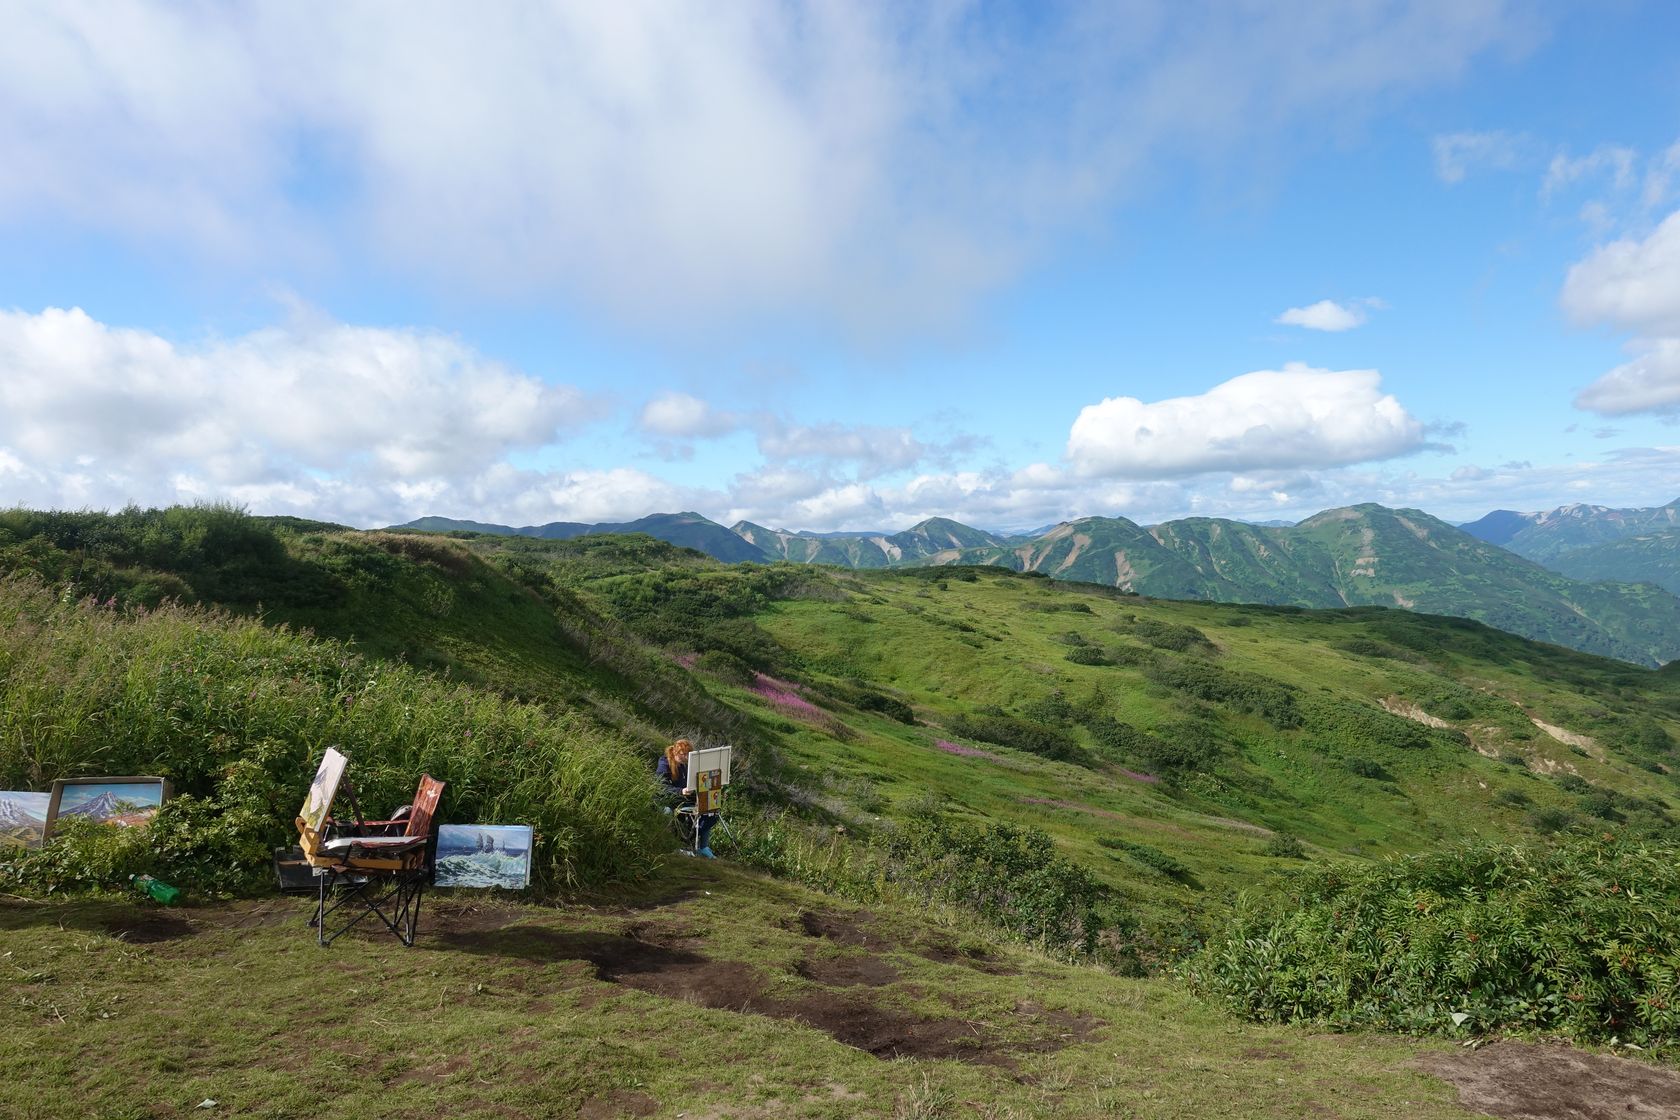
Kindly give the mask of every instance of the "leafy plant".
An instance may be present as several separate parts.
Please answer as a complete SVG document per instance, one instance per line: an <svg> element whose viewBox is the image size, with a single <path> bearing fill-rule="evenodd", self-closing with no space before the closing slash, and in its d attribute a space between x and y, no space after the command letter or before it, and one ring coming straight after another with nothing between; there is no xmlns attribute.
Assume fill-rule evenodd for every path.
<svg viewBox="0 0 1680 1120"><path fill-rule="evenodd" d="M1301 873L1273 897L1245 896L1229 929L1188 970L1194 983L1244 1016L1260 1020L1321 1022L1340 1028L1359 1026L1442 1034L1519 1030L1557 1032L1582 1041L1622 1040L1647 1045L1672 1038L1680 1020L1680 851L1671 845L1622 842L1608 834L1535 847L1471 844L1371 865L1337 864Z"/></svg>

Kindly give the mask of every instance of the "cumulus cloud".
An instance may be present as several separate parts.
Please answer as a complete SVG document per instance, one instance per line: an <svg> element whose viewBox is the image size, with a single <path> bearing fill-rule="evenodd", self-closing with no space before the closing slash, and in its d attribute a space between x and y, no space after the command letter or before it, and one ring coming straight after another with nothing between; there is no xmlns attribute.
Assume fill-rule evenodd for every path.
<svg viewBox="0 0 1680 1120"><path fill-rule="evenodd" d="M1206 0L1185 20L1178 0L1060 6L1027 22L985 6L622 3L464 6L395 3L174 5L158 0L111 4L67 0L8 11L0 68L0 223L51 220L173 246L186 241L218 260L343 266L367 256L458 290L579 300L632 321L687 324L790 311L872 329L943 324L1016 275L1057 238L1098 219L1163 156L1214 151L1271 154L1271 139L1298 118L1354 120L1397 95L1458 77L1482 51L1530 42L1533 17L1501 0L1435 0L1406 4L1232 5Z"/></svg>
<svg viewBox="0 0 1680 1120"><path fill-rule="evenodd" d="M1246 471L1333 466L1389 458L1418 450L1425 445L1426 429L1392 395L1382 393L1376 370L1329 371L1292 363L1280 371L1259 371L1239 376L1200 395L1146 403L1131 397L1110 398L1082 410L1071 428L1066 457L1081 475L1147 478L1215 471Z"/></svg>
<svg viewBox="0 0 1680 1120"><path fill-rule="evenodd" d="M1600 247L1569 270L1561 297L1564 308L1578 323L1603 323L1651 335L1680 337L1680 210L1669 215L1644 239L1624 238Z"/></svg>
<svg viewBox="0 0 1680 1120"><path fill-rule="evenodd" d="M639 419L640 428L652 434L670 438L713 438L731 433L741 427L742 419L734 414L716 410L706 402L686 393L667 392L651 400L644 406Z"/></svg>
<svg viewBox="0 0 1680 1120"><path fill-rule="evenodd" d="M1666 338L1638 344L1640 351L1632 360L1610 370L1578 394L1574 402L1576 407L1607 416L1617 416L1641 413L1680 414L1680 338Z"/></svg>
<svg viewBox="0 0 1680 1120"><path fill-rule="evenodd" d="M34 480L19 496L46 506L232 498L270 509L342 512L346 495L360 487L371 499L402 507L487 471L513 452L540 448L599 415L599 405L574 388L550 385L483 356L452 336L430 331L367 328L312 320L184 346L147 331L108 326L75 309L40 312L0 311L0 453L13 474Z"/></svg>
<svg viewBox="0 0 1680 1120"><path fill-rule="evenodd" d="M1326 332L1342 332L1362 325L1369 320L1369 310L1386 308L1384 301L1371 297L1343 304L1326 299L1304 307L1289 308L1277 317L1273 322Z"/></svg>
<svg viewBox="0 0 1680 1120"><path fill-rule="evenodd" d="M1570 269L1560 298L1564 308L1575 320L1584 324L1606 324L1643 335L1628 345L1634 356L1629 361L1611 369L1581 391L1573 401L1578 408L1609 416L1645 413L1668 415L1680 413L1680 210L1669 215L1644 239L1624 238L1600 247Z"/></svg>

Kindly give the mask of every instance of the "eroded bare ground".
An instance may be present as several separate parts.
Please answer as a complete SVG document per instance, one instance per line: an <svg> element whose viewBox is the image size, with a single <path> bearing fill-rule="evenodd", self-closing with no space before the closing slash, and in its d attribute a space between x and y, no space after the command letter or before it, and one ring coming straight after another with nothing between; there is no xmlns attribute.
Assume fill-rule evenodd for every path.
<svg viewBox="0 0 1680 1120"><path fill-rule="evenodd" d="M458 928L447 914L439 915L433 936L460 949L546 964L569 960L587 962L598 980L703 1006L804 1023L879 1058L942 1058L1011 1068L1014 1055L1049 1052L1087 1038L1104 1023L1091 1018L1024 1005L1004 1024L959 1016L923 1016L882 1002L874 993L899 981L899 968L879 954L898 949L937 961L993 971L1008 968L982 952L966 952L943 942L897 943L874 927L867 914L804 913L788 925L812 940L813 946L793 968L794 974L819 987L790 995L776 994L778 976L755 965L706 956L692 930L672 921L626 921L617 932L571 931L522 922L491 930Z"/></svg>
<svg viewBox="0 0 1680 1120"><path fill-rule="evenodd" d="M1680 1074L1626 1059L1575 1050L1566 1046L1499 1042L1478 1049L1421 1057L1413 1065L1456 1086L1463 1107L1507 1120L1675 1120L1680 1117Z"/></svg>

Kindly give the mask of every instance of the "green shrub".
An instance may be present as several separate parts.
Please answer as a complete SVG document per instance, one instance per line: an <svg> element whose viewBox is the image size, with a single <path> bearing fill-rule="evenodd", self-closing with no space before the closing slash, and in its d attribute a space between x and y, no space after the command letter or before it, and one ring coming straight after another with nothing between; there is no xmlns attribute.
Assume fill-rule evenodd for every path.
<svg viewBox="0 0 1680 1120"><path fill-rule="evenodd" d="M650 803L650 770L626 743L583 718L436 679L415 669L364 660L339 643L308 638L207 610L178 606L131 614L86 601L65 601L33 578L0 576L0 788L44 788L53 778L105 774L155 774L170 779L177 793L148 828L112 840L115 830L68 833L40 850L0 850L0 879L36 890L107 883L139 858L144 869L192 890L222 891L260 882L269 874L269 849L296 840L293 820L324 748L339 744L352 759L351 773L363 811L377 815L409 801L422 771L448 782L438 820L530 823L538 836L532 874L542 890L645 876L667 843Z"/></svg>
<svg viewBox="0 0 1680 1120"><path fill-rule="evenodd" d="M1203 632L1194 627L1145 618L1126 621L1123 627L1153 648L1178 652L1197 650L1211 653L1216 648Z"/></svg>
<svg viewBox="0 0 1680 1120"><path fill-rule="evenodd" d="M1069 649L1064 658L1071 663L1090 666L1102 666L1114 664L1112 660L1100 647L1092 645L1082 645Z"/></svg>
<svg viewBox="0 0 1680 1120"><path fill-rule="evenodd" d="M1072 735L1061 728L1034 721L1011 716L994 707L982 709L972 715L960 714L949 720L949 728L955 735L1015 748L1056 760L1089 765L1089 760Z"/></svg>
<svg viewBox="0 0 1680 1120"><path fill-rule="evenodd" d="M1626 843L1595 838L1537 847L1471 844L1372 865L1337 864L1301 873L1274 896L1245 896L1225 935L1206 949L1189 970L1194 984L1249 1018L1444 1034L1518 1030L1562 1034L1586 1043L1614 1038L1647 1046L1673 1039L1680 1022L1680 850L1671 845Z"/></svg>
<svg viewBox="0 0 1680 1120"><path fill-rule="evenodd" d="M1358 776L1379 781L1391 782L1395 780L1392 774L1378 762L1364 757L1355 756L1347 758L1344 762L1345 769Z"/></svg>
<svg viewBox="0 0 1680 1120"><path fill-rule="evenodd" d="M1515 808L1521 808L1526 807L1532 803L1531 797L1521 790L1506 788L1495 793L1492 799L1494 803Z"/></svg>
<svg viewBox="0 0 1680 1120"><path fill-rule="evenodd" d="M1123 852L1144 866L1168 878L1181 881L1193 879L1191 869L1180 861L1152 846L1112 836L1099 836L1097 842L1104 847Z"/></svg>
<svg viewBox="0 0 1680 1120"><path fill-rule="evenodd" d="M1574 825L1575 817L1566 810L1553 807L1548 807L1531 811L1526 818L1526 823L1533 829L1543 835L1550 835L1566 831Z"/></svg>
<svg viewBox="0 0 1680 1120"><path fill-rule="evenodd" d="M1183 772L1210 770L1224 753L1215 726L1206 721L1191 719L1161 727L1156 733L1142 737L1138 750L1138 756L1160 770Z"/></svg>
<svg viewBox="0 0 1680 1120"><path fill-rule="evenodd" d="M1187 695L1259 716L1276 728L1287 729L1300 726L1302 719L1292 687L1255 675L1233 672L1203 661L1164 658L1161 663L1144 670L1147 678Z"/></svg>
<svg viewBox="0 0 1680 1120"><path fill-rule="evenodd" d="M1307 855L1305 848L1299 839L1289 833L1280 831L1271 836L1262 847L1262 854L1275 858L1306 859Z"/></svg>
<svg viewBox="0 0 1680 1120"><path fill-rule="evenodd" d="M894 865L893 878L899 885L968 910L1017 939L1044 951L1070 957L1091 955L1107 922L1102 911L1110 904L1109 892L1089 871L1057 853L1049 836L1041 831L1007 824L968 824L936 812L914 814L883 843Z"/></svg>

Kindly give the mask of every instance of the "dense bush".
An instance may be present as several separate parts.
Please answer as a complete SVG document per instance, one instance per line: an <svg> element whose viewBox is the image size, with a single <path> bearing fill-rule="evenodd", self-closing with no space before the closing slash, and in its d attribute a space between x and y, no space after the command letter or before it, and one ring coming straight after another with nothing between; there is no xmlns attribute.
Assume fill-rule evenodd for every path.
<svg viewBox="0 0 1680 1120"><path fill-rule="evenodd" d="M1431 730L1416 722L1375 707L1344 701L1319 701L1305 705L1302 724L1317 740L1333 745L1336 750L1379 748L1397 750L1424 750L1433 744ZM1449 733L1435 732L1444 736Z"/></svg>
<svg viewBox="0 0 1680 1120"><path fill-rule="evenodd" d="M1180 861L1152 846L1112 836L1099 836L1097 842L1103 847L1122 852L1146 867L1168 878L1180 881L1192 881L1191 869Z"/></svg>
<svg viewBox="0 0 1680 1120"><path fill-rule="evenodd" d="M1301 841L1290 833L1284 832L1276 832L1262 846L1262 854L1276 858L1306 859L1307 854Z"/></svg>
<svg viewBox="0 0 1680 1120"><path fill-rule="evenodd" d="M1134 619L1129 617L1122 622L1121 628L1130 632L1154 648L1179 652L1197 650L1211 653L1216 648L1203 632L1192 626L1169 623L1147 618Z"/></svg>
<svg viewBox="0 0 1680 1120"><path fill-rule="evenodd" d="M1276 728L1283 729L1298 727L1303 720L1292 687L1259 676L1229 671L1213 664L1197 660L1167 659L1145 670L1147 678L1183 694L1259 716Z"/></svg>
<svg viewBox="0 0 1680 1120"><path fill-rule="evenodd" d="M1344 760L1344 766L1349 772L1358 776L1378 781L1393 782L1395 777L1377 761L1358 756L1352 756Z"/></svg>
<svg viewBox="0 0 1680 1120"><path fill-rule="evenodd" d="M1171 772L1205 771L1211 769L1224 753L1216 725L1206 720L1188 719L1167 725L1142 738L1137 751L1138 757L1159 770Z"/></svg>
<svg viewBox="0 0 1680 1120"><path fill-rule="evenodd" d="M1243 900L1226 936L1208 947L1191 969L1192 980L1242 1014L1259 1020L1315 1022L1445 1034L1525 1029L1561 1033L1582 1041L1620 1040L1645 1045L1672 1040L1680 1024L1680 854L1673 845L1627 843L1602 836L1531 848L1474 844L1372 865L1337 865L1302 873L1277 894Z"/></svg>
<svg viewBox="0 0 1680 1120"><path fill-rule="evenodd" d="M1057 853L1049 836L1042 831L1005 824L971 824L955 821L937 812L912 814L901 829L886 836L883 847L893 863L892 876L899 885L968 910L1020 940L1047 952L1070 956L1091 955L1106 924L1103 913L1109 893L1089 871Z"/></svg>
<svg viewBox="0 0 1680 1120"><path fill-rule="evenodd" d="M312 639L196 608L174 606L131 614L87 600L67 601L30 577L0 576L0 788L46 788L55 777L151 773L169 778L177 793L150 828L116 840L105 830L68 835L38 851L0 854L0 877L33 889L106 883L122 868L147 870L182 886L227 890L267 875L268 848L296 840L292 822L323 749L337 744L349 755L360 804L372 814L410 801L422 771L448 782L439 820L532 823L539 839L533 874L545 889L637 877L647 872L663 842L649 802L649 772L627 745L580 718L435 679L415 670L362 660L339 643Z"/></svg>
<svg viewBox="0 0 1680 1120"><path fill-rule="evenodd" d="M1101 647L1093 645L1080 645L1069 649L1064 658L1071 663L1089 666L1104 666L1113 664L1113 659L1106 654Z"/></svg>
<svg viewBox="0 0 1680 1120"><path fill-rule="evenodd" d="M1089 760L1072 735L1062 728L1009 715L994 707L987 707L974 713L954 715L948 724L949 730L959 736L1015 748L1055 760L1089 764Z"/></svg>

